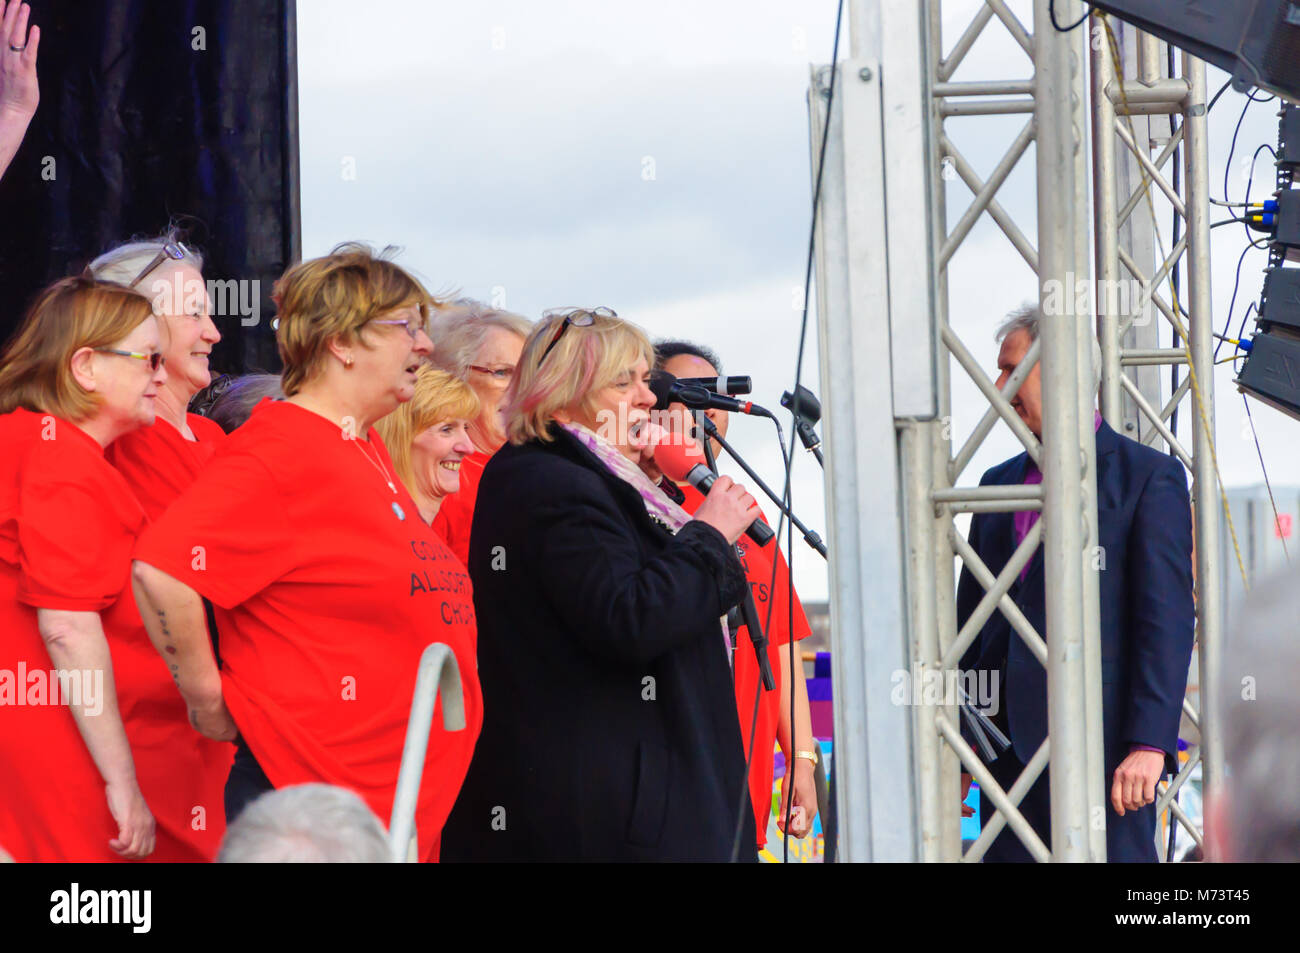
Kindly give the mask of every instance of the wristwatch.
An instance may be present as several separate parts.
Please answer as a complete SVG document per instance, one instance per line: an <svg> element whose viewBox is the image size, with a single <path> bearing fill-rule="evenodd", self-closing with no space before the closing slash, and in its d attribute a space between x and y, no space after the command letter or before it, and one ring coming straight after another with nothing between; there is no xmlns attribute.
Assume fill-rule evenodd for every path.
<svg viewBox="0 0 1300 953"><path fill-rule="evenodd" d="M815 767L819 762L819 757L816 750L796 750L795 755L795 760L802 759L809 760Z"/></svg>

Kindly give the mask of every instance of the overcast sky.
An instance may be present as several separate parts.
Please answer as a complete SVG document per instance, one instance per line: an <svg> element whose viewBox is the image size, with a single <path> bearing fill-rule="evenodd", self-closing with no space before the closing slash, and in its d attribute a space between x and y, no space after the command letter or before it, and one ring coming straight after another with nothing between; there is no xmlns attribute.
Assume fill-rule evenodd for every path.
<svg viewBox="0 0 1300 953"><path fill-rule="evenodd" d="M717 349L728 372L753 376L755 401L774 409L789 427L778 396L793 385L811 194L806 97L809 64L830 62L835 0L661 0L650 5L632 0L458 3L418 0L312 0L298 4L304 255L315 256L348 238L403 246L401 260L433 288L489 300L533 318L555 305L609 305L657 337L684 336ZM993 331L1005 314L1036 294L1034 276L985 215L950 268L951 324L995 375ZM1228 486L1260 483L1260 470L1229 365L1219 367L1216 382L1220 465ZM1253 414L1274 485L1300 483L1300 423L1257 403ZM986 176L1027 117L950 121L949 134L981 174ZM994 20L955 79L1029 77L1029 61ZM778 491L782 474L771 423L741 419L731 426L735 444ZM1276 103L1250 107L1229 178L1229 195L1239 202L1246 184L1241 157L1277 138ZM1214 230L1215 323L1222 327L1244 238L1239 226ZM1211 176L1220 199L1228 143L1245 99L1229 91L1211 114ZM816 463L801 453L795 470L795 507L803 520L825 536L824 494ZM1032 147L999 198L1032 241L1036 230ZM824 562L796 538L795 583L806 601L827 597ZM953 432L962 439L979 417L979 395L953 365ZM962 477L964 484L1020 448L1000 424ZM1247 257L1232 325L1260 291L1265 254ZM947 47L980 4L945 4ZM806 385L818 390L815 314L803 372ZM949 183L950 218L955 222L970 200L964 184ZM1273 169L1266 153L1258 166L1254 196L1272 190ZM1009 5L1028 23L1028 2L1013 0ZM1179 431L1190 441L1190 417L1184 412ZM1169 246L1169 221L1161 206L1162 235ZM1211 92L1225 78L1211 69ZM849 50L847 21L840 49Z"/></svg>

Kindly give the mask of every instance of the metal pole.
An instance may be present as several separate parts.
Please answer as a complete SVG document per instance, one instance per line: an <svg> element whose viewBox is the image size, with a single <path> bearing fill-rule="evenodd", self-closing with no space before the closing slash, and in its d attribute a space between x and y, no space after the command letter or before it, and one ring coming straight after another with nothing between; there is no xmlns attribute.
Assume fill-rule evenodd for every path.
<svg viewBox="0 0 1300 953"><path fill-rule="evenodd" d="M891 703L892 674L908 668L910 654L905 612L903 529L895 424L892 356L882 367L879 341L890 339L888 235L881 77L881 12L877 4L855 0L849 8L853 56L840 64L830 116L815 87L811 96L814 166L823 122L830 126L818 224L818 339L825 406L826 480L831 577L832 661L835 687L836 772L840 857L847 861L911 861L917 856L916 797L910 710Z"/></svg>
<svg viewBox="0 0 1300 953"><path fill-rule="evenodd" d="M932 87L923 114L929 130L926 153L930 197L930 269L933 275L933 297L930 320L936 338L948 324L948 266L939 256L947 234L947 199L943 171L943 101L934 97ZM918 515L930 524L931 560L929 571L934 580L937 659L941 659L956 637L954 551L950 538L951 516L941 507L931 506L928 513ZM930 458L930 486L937 492L951 487L950 463L952 458L950 379L950 360L940 347L935 366L936 420L922 426L924 447ZM924 51L925 76L932 85L953 71L941 62L943 51L941 0L924 0L918 42ZM938 748L939 787L946 804L959 802L961 765L955 751L944 742ZM939 857L944 862L960 861L962 852L960 812L956 810L944 812ZM993 12L987 5L976 15L975 22L987 23ZM955 707L940 709L951 723L960 718Z"/></svg>
<svg viewBox="0 0 1300 953"><path fill-rule="evenodd" d="M1220 667L1222 620L1220 580L1216 561L1219 556L1221 511L1212 448L1214 438L1212 304L1209 259L1210 242L1207 120L1205 64L1198 59L1184 53L1183 71L1192 86L1184 122L1186 141L1184 164L1189 199L1187 203L1189 343L1196 383L1200 393L1200 405L1192 404L1194 473L1193 488L1199 664L1202 762L1205 795L1217 794L1223 779L1223 752L1216 692Z"/></svg>
<svg viewBox="0 0 1300 953"><path fill-rule="evenodd" d="M1106 857L1105 812L1106 789L1101 682L1101 624L1099 567L1105 563L1100 544L1095 486L1096 450L1094 419L1097 409L1100 367L1096 366L1094 314L1088 309L1075 320L1076 361L1079 377L1077 392L1084 489L1083 506L1084 558L1082 586L1084 649L1084 706L1087 729L1084 760L1087 806L1088 861L1104 862ZM1092 253L1089 230L1089 155L1086 142L1087 125L1083 111L1087 110L1087 61L1076 43L1071 52L1071 103L1077 103L1074 125L1078 139L1074 155L1075 258L1078 279L1089 278ZM1091 48L1089 19L1081 32L1086 47Z"/></svg>
<svg viewBox="0 0 1300 953"><path fill-rule="evenodd" d="M416 683L395 793L389 828L390 858L392 862L414 862L418 857L417 834L415 818L436 700L440 691L443 699L443 727L445 731L459 731L465 728L463 689L456 658L450 647L442 643L431 643L423 652L418 666Z"/></svg>
<svg viewBox="0 0 1300 953"><path fill-rule="evenodd" d="M1077 314L1072 293L1078 268L1076 181L1081 172L1082 102L1075 94L1081 33L1063 34L1052 28L1048 0L1035 0L1034 49L1038 136L1038 210L1040 303L1044 309L1042 357L1044 528L1049 729L1054 757L1049 761L1053 859L1064 861L1086 861L1090 854L1087 752L1089 730L1100 730L1100 720L1090 722L1085 681L1086 639L1097 639L1096 629L1086 633L1083 536L1087 504L1095 505L1095 474L1080 455L1085 441L1093 442L1091 421L1081 420L1082 389L1091 385L1080 376L1078 323L1088 319ZM1066 291L1064 313L1047 313L1054 281ZM1078 0L1055 3L1057 16L1071 22L1079 17Z"/></svg>
<svg viewBox="0 0 1300 953"><path fill-rule="evenodd" d="M1096 270L1099 288L1117 287L1120 278L1119 237L1116 229L1117 213L1115 108L1105 90L1114 79L1114 70L1108 43L1092 44L1092 110L1094 185L1094 203L1096 226ZM1096 294L1098 340L1102 355L1101 411L1106 422L1119 433L1124 433L1120 380L1120 355L1119 324L1122 315L1110 313L1109 305L1117 296Z"/></svg>
<svg viewBox="0 0 1300 953"><path fill-rule="evenodd" d="M904 498L907 506L905 538L907 561L910 646L910 680L923 685L931 672L941 672L938 629L936 580L931 561L933 550L933 522L929 498L932 479L929 439L923 423L906 420L899 429ZM926 862L943 860L945 816L955 813L956 799L950 791L947 798L941 781L940 740L935 727L935 716L941 709L929 704L913 705L920 847L919 859Z"/></svg>
<svg viewBox="0 0 1300 953"><path fill-rule="evenodd" d="M1098 43L1110 80L1104 97L1094 102L1094 110L1102 108L1113 118L1105 134L1111 145L1111 160L1117 196L1126 202L1116 216L1104 220L1099 217L1096 224L1099 243L1105 230L1117 233L1119 260L1133 262L1143 274L1163 275L1164 262L1155 262L1157 222L1152 218L1152 204L1143 191L1143 175L1148 173L1147 188L1168 188L1157 168L1168 156L1163 151L1155 162L1149 156L1152 141L1172 135L1168 116L1140 115L1149 109L1177 111L1186 98L1186 83L1164 78L1165 64L1158 56L1162 44L1126 23L1111 17L1109 23L1114 33L1122 76L1117 75L1110 45L1104 30ZM1151 349L1159 347L1159 327L1149 304L1135 315L1116 314L1121 359L1131 349ZM1105 419L1117 432L1148 443L1159 438L1133 400L1120 393L1118 411ZM1159 405L1161 398L1161 374L1155 368L1144 368L1128 374L1149 403ZM1117 263L1115 277L1127 283L1128 276ZM1130 118L1114 121L1127 105ZM1152 279L1152 290L1159 282Z"/></svg>

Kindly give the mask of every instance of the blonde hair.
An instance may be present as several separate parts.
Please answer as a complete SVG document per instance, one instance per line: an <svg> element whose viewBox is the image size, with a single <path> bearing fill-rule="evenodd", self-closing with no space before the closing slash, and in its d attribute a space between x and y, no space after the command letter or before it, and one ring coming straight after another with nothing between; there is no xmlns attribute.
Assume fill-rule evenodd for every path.
<svg viewBox="0 0 1300 953"><path fill-rule="evenodd" d="M564 320L564 313L549 314L534 327L526 342L503 405L508 440L515 445L533 439L550 441L549 427L558 410L579 409L589 415L594 409L594 397L597 392L613 384L626 374L639 358L653 367L654 351L648 337L639 327L617 317L593 316L592 326L568 326L538 368L538 362L557 335Z"/></svg>
<svg viewBox="0 0 1300 953"><path fill-rule="evenodd" d="M450 373L425 365L419 369L412 399L378 421L375 425L394 465L397 475L408 488L414 486L414 472L412 462L412 446L416 437L430 427L447 420L457 419L472 420L479 412L479 399L468 384Z"/></svg>
<svg viewBox="0 0 1300 953"><path fill-rule="evenodd" d="M31 305L20 327L0 357L0 413L8 413L20 408L53 415L75 423L93 416L103 398L80 387L72 372L71 357L79 349L114 346L154 314L147 298L119 284L96 280L85 275L63 279L46 288Z"/></svg>
<svg viewBox="0 0 1300 953"><path fill-rule="evenodd" d="M292 396L319 373L328 357L328 339L337 337L347 344L362 343L358 334L367 323L385 313L415 305L427 322L428 306L439 304L412 275L383 256L392 250L388 248L377 254L368 245L353 242L337 245L329 255L295 264L276 282L272 297L277 306L277 345L283 365L282 383L285 396Z"/></svg>

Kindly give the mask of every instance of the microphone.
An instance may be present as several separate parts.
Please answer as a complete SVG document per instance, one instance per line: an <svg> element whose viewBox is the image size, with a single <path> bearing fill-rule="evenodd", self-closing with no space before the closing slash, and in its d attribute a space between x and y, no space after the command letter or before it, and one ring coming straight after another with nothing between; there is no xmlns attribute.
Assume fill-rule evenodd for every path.
<svg viewBox="0 0 1300 953"><path fill-rule="evenodd" d="M797 412L800 418L814 425L820 421L821 413L821 405L817 398L809 389L802 385L798 385L797 392L792 394L789 390L784 392L780 401L781 405L793 413Z"/></svg>
<svg viewBox="0 0 1300 953"><path fill-rule="evenodd" d="M704 464L691 460L692 452L678 441L656 445L654 453L654 462L667 477L675 482L687 482L706 496L717 478ZM747 536L760 546L766 546L775 536L775 532L760 518L756 518L745 531Z"/></svg>
<svg viewBox="0 0 1300 953"><path fill-rule="evenodd" d="M712 392L702 386L692 383L663 371L657 371L652 374L650 388L656 397L655 409L666 410L671 403L677 402L691 408L724 410L757 416L772 417L771 413L759 405Z"/></svg>
<svg viewBox="0 0 1300 953"><path fill-rule="evenodd" d="M708 377L677 378L683 384L700 386L713 393L732 396L750 394L752 389L751 376L717 376Z"/></svg>
<svg viewBox="0 0 1300 953"><path fill-rule="evenodd" d="M821 418L821 405L815 395L803 385L798 385L794 394L789 391L784 392L781 398L781 404L795 415L798 422L796 431L805 448L813 453L819 464L824 467L823 457L819 447L821 440L814 430L814 426Z"/></svg>

